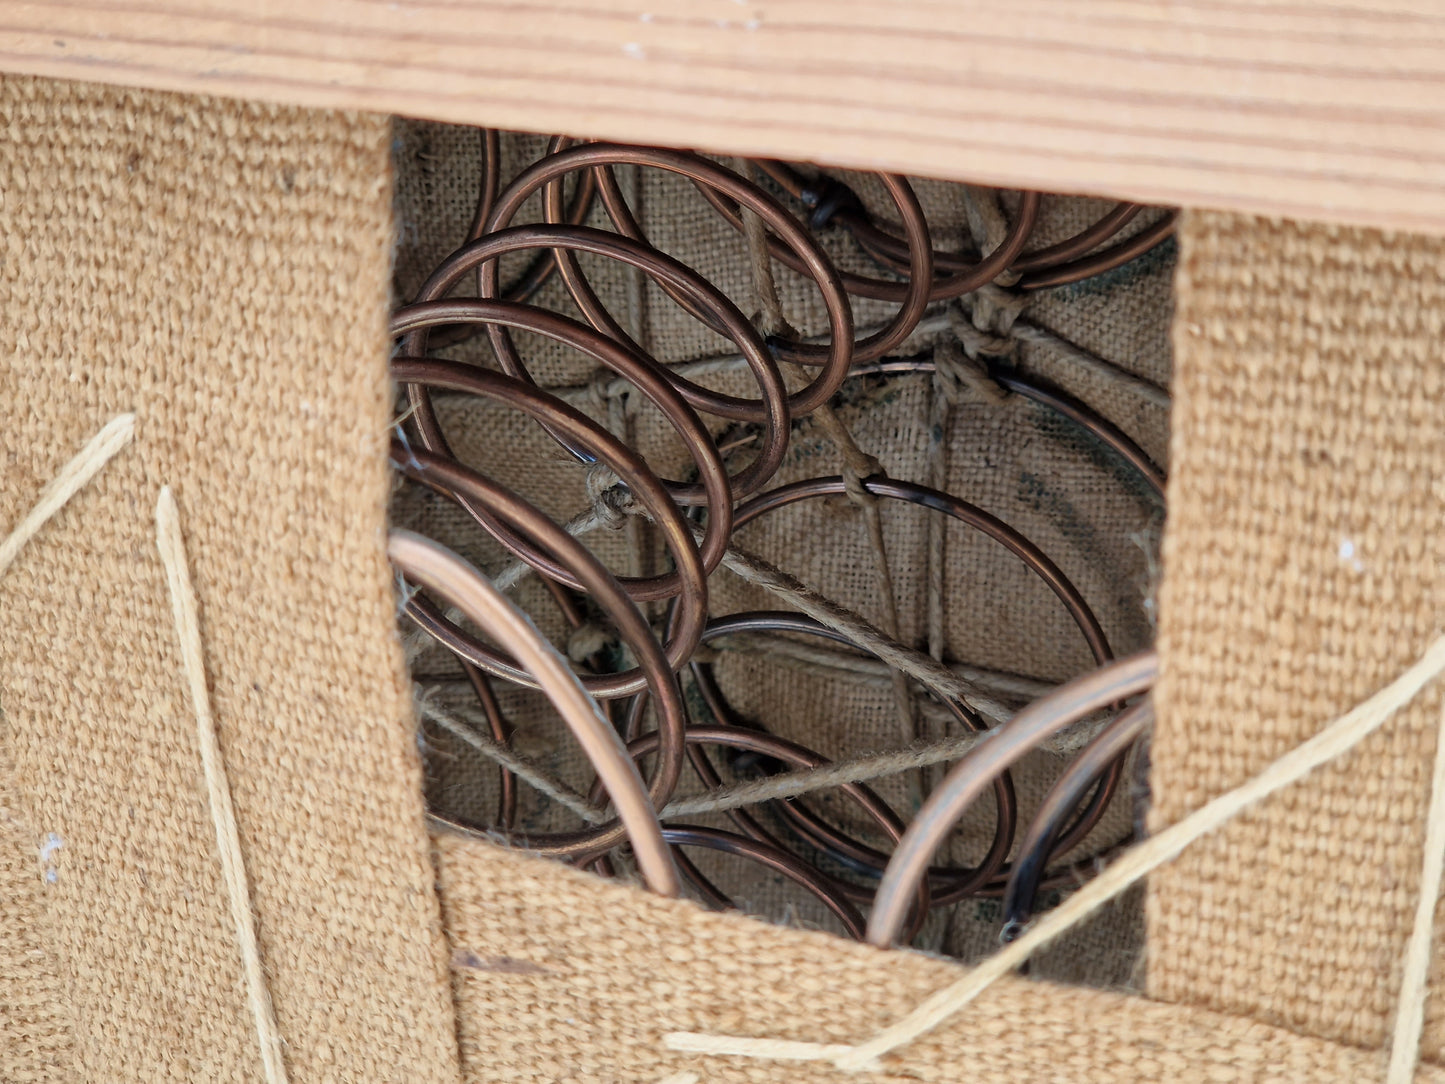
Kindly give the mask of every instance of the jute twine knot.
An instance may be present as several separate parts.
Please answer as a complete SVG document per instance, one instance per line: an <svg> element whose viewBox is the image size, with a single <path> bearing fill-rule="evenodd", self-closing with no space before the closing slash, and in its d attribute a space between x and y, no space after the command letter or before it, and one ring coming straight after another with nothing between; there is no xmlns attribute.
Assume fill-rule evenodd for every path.
<svg viewBox="0 0 1445 1084"><path fill-rule="evenodd" d="M972 303L972 318L975 326L984 330L991 329L1002 337L1011 335L1014 325L1027 305L1030 297L1027 293L1011 291L997 284L986 284L969 296Z"/></svg>
<svg viewBox="0 0 1445 1084"><path fill-rule="evenodd" d="M613 638L609 631L592 621L587 621L572 630L569 635L566 646L566 654L572 662L580 664L612 644Z"/></svg>
<svg viewBox="0 0 1445 1084"><path fill-rule="evenodd" d="M977 328L957 313L955 318L951 319L951 327L958 343L969 358L975 360L984 357L1006 357L1014 352L1015 346L1013 340Z"/></svg>
<svg viewBox="0 0 1445 1084"><path fill-rule="evenodd" d="M628 519L628 511L631 501L630 491L620 483L616 474L601 463L590 466L586 473L585 488L594 513L601 525L611 530L620 530Z"/></svg>
<svg viewBox="0 0 1445 1084"><path fill-rule="evenodd" d="M987 401L998 403L1007 398L1008 392L993 379L985 362L959 348L959 343L952 341L941 341L934 346L934 389L950 406L958 404L963 397L963 389L968 389Z"/></svg>
<svg viewBox="0 0 1445 1084"><path fill-rule="evenodd" d="M936 346L934 356L935 365L934 388L950 406L958 403L961 390L966 387L989 402L1002 402L1009 394L990 374L985 358L1009 358L1016 352L1017 343L1012 339L978 326L981 308L976 306L973 321L957 308L949 310L949 323L955 339L942 341ZM991 322L1004 311L994 309L983 318ZM1011 327L1017 312L1000 321Z"/></svg>
<svg viewBox="0 0 1445 1084"><path fill-rule="evenodd" d="M857 449L855 444L856 455L845 454L842 476L846 494L855 505L865 506L877 500L864 485L864 479L871 477L888 477L881 463L875 456Z"/></svg>

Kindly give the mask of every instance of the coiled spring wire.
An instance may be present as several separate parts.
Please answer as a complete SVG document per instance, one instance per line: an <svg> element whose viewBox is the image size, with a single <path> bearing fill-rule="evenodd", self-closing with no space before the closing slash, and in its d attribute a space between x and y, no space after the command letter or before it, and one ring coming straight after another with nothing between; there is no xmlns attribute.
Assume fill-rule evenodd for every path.
<svg viewBox="0 0 1445 1084"><path fill-rule="evenodd" d="M1031 243L1039 216L1039 194L1022 192L1000 243L983 256L939 249L913 187L904 176L878 175L896 221L876 217L850 187L830 173L770 160L752 162L747 174L687 151L553 138L542 156L504 184L498 133L483 130L478 203L466 236L392 319L394 377L406 400L391 454L398 474L452 504L541 580L575 627L581 601L605 616L636 664L604 670L569 665L479 569L432 541L393 531L392 558L405 579L404 614L458 659L496 746L511 734L493 682L540 688L567 722L595 767L594 822L560 833L525 833L516 827L519 778L503 766L496 819L486 824L442 823L612 874L625 844L649 888L668 895L685 890L715 908L734 905L686 854L706 848L760 864L817 897L849 935L886 945L915 938L933 910L975 897L1003 897L1005 934L1025 924L1043 888L1073 884L1092 870L1099 855L1056 865L1084 840L1119 794L1128 751L1148 733L1152 656L1115 661L1103 628L1081 592L1037 544L984 509L916 482L875 475L859 481L869 498L906 503L964 524L1004 547L1046 585L1072 620L1098 668L1002 723L959 696L932 695L959 730L989 738L961 756L910 824L863 781L836 787L872 827L865 841L832 824L805 797L768 799L768 821L754 808L730 808L728 831L671 818L667 811L689 766L707 793L725 788L707 748L747 757L764 778L827 768L829 760L786 735L786 720L742 721L728 703L713 673L706 645L743 632L817 639L865 657L876 650L813 618L783 610L713 616L708 586L742 526L790 505L851 492L848 478L820 477L774 485L796 422L831 401L849 379L931 372L936 357L895 355L931 310L1002 280L1016 291L1044 290L1117 268L1170 236L1172 212L1131 233L1145 208L1121 203L1072 237L1042 247ZM571 533L522 497L457 459L432 399L437 392L478 397L528 416L575 461L616 479L598 500L615 514L644 516L666 546L672 570L658 575L615 576ZM707 277L650 244L614 173L621 166L680 175L741 236L755 214L765 229L767 257L811 280L827 315L821 342L776 330L769 336ZM615 262L645 274L688 315L733 344L757 389L753 398L717 393L657 359L609 312L583 271L579 253ZM636 450L534 379L513 334L519 330L567 345L624 381L663 417L692 460L693 479L661 478ZM1112 717L1074 759L1020 837L1010 765L1045 738L1100 709ZM994 381L1053 410L1123 459L1162 504L1164 474L1125 433L1078 399L1010 367L993 366ZM995 827L986 854L972 867L935 861L960 814L989 794ZM817 237L826 229L845 233L874 272L841 271ZM491 347L497 369L435 357L441 347L481 335ZM734 471L707 418L744 427L752 458ZM857 331L853 299L889 302L897 309L881 327ZM535 304L555 277L580 319ZM543 222L517 223L524 202L541 192ZM502 283L502 256L527 258L521 277ZM668 607L660 633L638 606L659 601ZM790 392L782 368L806 366L807 381ZM706 710L690 708L682 686L685 673ZM599 206L610 229L585 226Z"/></svg>

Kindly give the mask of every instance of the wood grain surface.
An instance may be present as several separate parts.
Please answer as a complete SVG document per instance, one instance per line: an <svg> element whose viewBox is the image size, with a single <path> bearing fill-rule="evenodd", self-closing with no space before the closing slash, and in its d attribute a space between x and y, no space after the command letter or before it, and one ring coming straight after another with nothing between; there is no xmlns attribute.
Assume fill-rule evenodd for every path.
<svg viewBox="0 0 1445 1084"><path fill-rule="evenodd" d="M454 121L836 163L1050 189L1445 232L1445 0L1011 0L401 0L63 0L37 4L0 0L0 70L401 113Z"/></svg>

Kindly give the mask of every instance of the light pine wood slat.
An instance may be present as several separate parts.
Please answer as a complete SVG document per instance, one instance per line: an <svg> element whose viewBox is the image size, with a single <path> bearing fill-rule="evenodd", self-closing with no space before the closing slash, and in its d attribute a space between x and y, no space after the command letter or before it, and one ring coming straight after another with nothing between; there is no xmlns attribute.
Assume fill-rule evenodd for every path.
<svg viewBox="0 0 1445 1084"><path fill-rule="evenodd" d="M323 105L385 110L454 121L831 162L1010 185L1445 231L1445 0L1338 3L1279 0L1016 0L1010 3L936 0L430 0L64 0L52 3L0 3L0 69Z"/></svg>

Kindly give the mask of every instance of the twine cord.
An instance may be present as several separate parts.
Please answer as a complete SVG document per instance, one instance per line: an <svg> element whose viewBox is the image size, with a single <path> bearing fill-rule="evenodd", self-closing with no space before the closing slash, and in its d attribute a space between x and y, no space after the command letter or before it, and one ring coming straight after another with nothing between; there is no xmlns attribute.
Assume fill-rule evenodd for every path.
<svg viewBox="0 0 1445 1084"><path fill-rule="evenodd" d="M896 642L900 635L901 623L878 501L862 484L866 477L887 475L878 459L864 451L829 403L820 404L810 415L842 456L842 474L848 499L863 513L884 607L885 630ZM773 272L765 225L760 216L749 208L741 207L754 291L761 310L760 329L766 335L785 335L794 339L799 334L786 319ZM918 737L914 707L904 676L895 671L890 681L898 715L901 741L913 741ZM744 157L735 160L736 170L751 181L754 167ZM787 370L801 375L799 366L789 363Z"/></svg>
<svg viewBox="0 0 1445 1084"><path fill-rule="evenodd" d="M669 803L659 815L666 818L722 812L775 800L797 797L821 790L853 783L862 783L957 759L985 739L987 733L970 732L891 752L864 755L814 768L797 770L758 780L715 789L695 798L679 798Z"/></svg>
<svg viewBox="0 0 1445 1084"><path fill-rule="evenodd" d="M604 810L590 802L583 796L495 739L478 725L472 725L466 720L469 710L452 711L436 703L432 696L424 693L415 697L417 711L424 718L431 721L526 782L542 794L575 814L591 825L600 825L611 819Z"/></svg>
<svg viewBox="0 0 1445 1084"><path fill-rule="evenodd" d="M739 547L729 545L722 559L722 566L749 583L760 586L803 613L844 636L861 649L872 654L895 671L901 671L944 699L955 699L981 715L997 719L1009 718L1013 711L972 682L956 674L925 653L914 650L883 633L864 618L809 587L767 561ZM604 492L589 510L580 514L564 526L573 536L582 536L600 527L615 511L629 515L645 515L647 511L623 490L615 487ZM492 582L500 590L510 589L533 570L520 560L506 567ZM693 526L695 536L702 538L702 528ZM598 507L606 505L606 516Z"/></svg>
<svg viewBox="0 0 1445 1084"><path fill-rule="evenodd" d="M986 738L988 732L968 732L887 752L865 754L813 768L781 773L767 778L715 788L696 796L673 799L658 813L660 819L728 811L780 799L788 799L848 784L862 783L958 759ZM595 826L611 820L610 815L559 780L493 738L482 729L485 722L466 707L447 708L437 704L432 696L424 693L416 698L419 713L473 747L477 752L510 771L548 797ZM1083 747L1108 721L1098 719L1079 724L1042 747L1066 755Z"/></svg>
<svg viewBox="0 0 1445 1084"><path fill-rule="evenodd" d="M757 302L761 308L756 323L764 336L777 335L797 339L798 332L787 319L783 311L772 268L772 262L767 241L766 224L754 210L740 203L739 207L748 251L749 267ZM734 161L734 170L751 182L755 176L752 164L746 157L736 157Z"/></svg>
<svg viewBox="0 0 1445 1084"><path fill-rule="evenodd" d="M724 653L760 653L810 668L821 666L848 674L870 683L886 682L889 667L878 659L838 647L827 647L789 638L779 633L759 631L737 631L718 637L699 647L693 656L701 661L715 661ZM985 690L1026 702L1046 695L1057 687L1054 683L953 662L945 665L960 677ZM1013 712L1009 710L992 717L1001 722L1012 717Z"/></svg>
<svg viewBox="0 0 1445 1084"><path fill-rule="evenodd" d="M936 364L943 349L935 347L935 371L928 398L929 418L926 460L927 486L945 492L947 484L947 445L952 408L959 394L957 378L952 372L946 373ZM945 644L945 526L940 517L930 516L927 520L927 543L925 549L927 650L930 656L942 664Z"/></svg>
<svg viewBox="0 0 1445 1084"><path fill-rule="evenodd" d="M156 511L157 546L165 569L183 670L195 715L208 805L215 830L224 882L242 962L248 1002L260 1047L264 1079L269 1084L286 1084L288 1078L282 1054L282 1042L266 977L262 966L238 830L229 784L210 706L195 594L192 586L177 505L169 486L161 488Z"/></svg>
<svg viewBox="0 0 1445 1084"><path fill-rule="evenodd" d="M1419 1056L1429 969L1431 963L1435 913L1445 870L1445 714L1438 733L1423 851L1423 863L1412 930L1407 944L1385 1084L1407 1084L1413 1079Z"/></svg>
<svg viewBox="0 0 1445 1084"><path fill-rule="evenodd" d="M886 635L858 615L810 588L770 563L738 547L729 547L722 560L723 566L747 582L764 588L804 613L844 636L885 663L893 670L911 677L942 698L957 700L980 714L998 718L1013 714L1007 707L926 654L915 650Z"/></svg>
<svg viewBox="0 0 1445 1084"><path fill-rule="evenodd" d="M962 399L966 386L990 402L1002 402L1008 393L992 379L978 354L985 349L1013 353L1015 344L1006 338L995 340L985 332L995 311L1002 314L999 322L1005 334L1026 302L1022 296L1006 309L981 303L974 309L973 326L966 323L957 310L949 309L950 327L958 341L940 340L934 347L934 371L927 398L927 449L925 455L927 485L943 493L948 490L947 458L953 409ZM926 527L925 556L927 652L936 662L943 663L946 643L946 521L940 516L929 516ZM980 203L965 188L965 199L975 240L985 255L1003 242L1002 219L995 202L989 201L994 213L991 217L981 210ZM938 783L936 772L928 777L929 790ZM977 326L977 335L963 334Z"/></svg>
<svg viewBox="0 0 1445 1084"><path fill-rule="evenodd" d="M1008 223L998 202L996 190L976 185L962 184L961 189L964 209L969 231L981 257L988 257L1004 243L1008 230Z"/></svg>
<svg viewBox="0 0 1445 1084"><path fill-rule="evenodd" d="M867 477L886 477L886 472L877 458L862 451L851 433L829 404L822 404L812 415L842 456L842 476L847 497L863 514L884 608L885 631L893 642L899 642L901 625L896 591L883 530L879 502L862 484ZM918 737L914 707L904 674L896 669L891 672L891 685L899 722L901 741L912 741Z"/></svg>
<svg viewBox="0 0 1445 1084"><path fill-rule="evenodd" d="M42 490L36 504L14 529L0 543L0 575L4 574L24 547L44 525L122 449L133 440L136 416L132 413L123 413L112 418L59 472Z"/></svg>
<svg viewBox="0 0 1445 1084"><path fill-rule="evenodd" d="M1159 866L1173 859L1194 841L1224 825L1245 810L1355 747L1410 701L1445 669L1445 636L1434 641L1418 661L1387 686L1272 763L1255 776L1128 851L1012 943L930 997L902 1019L859 1045L789 1043L785 1056L792 1060L828 1061L842 1070L880 1069L879 1058L906 1045L948 1020L998 979L1014 970L1036 951L1090 915ZM1429 932L1420 936L1419 929L1433 920L1433 895L1428 920L1418 915L1401 995L1413 998L1396 1017L1395 1046L1407 1048L1400 1064L1418 1057L1418 1032L1411 1033L1425 991L1411 972L1428 962ZM663 1038L667 1048L692 1053L774 1058L777 1040L674 1032ZM1445 801L1435 802L1438 788L1432 796L1422 889L1438 866L1440 848L1431 846L1445 838ZM1437 757L1436 779L1445 772Z"/></svg>

